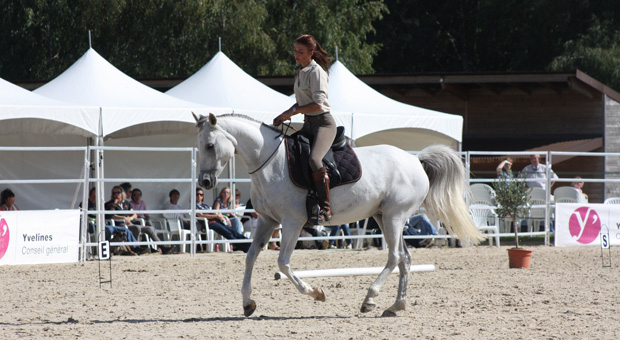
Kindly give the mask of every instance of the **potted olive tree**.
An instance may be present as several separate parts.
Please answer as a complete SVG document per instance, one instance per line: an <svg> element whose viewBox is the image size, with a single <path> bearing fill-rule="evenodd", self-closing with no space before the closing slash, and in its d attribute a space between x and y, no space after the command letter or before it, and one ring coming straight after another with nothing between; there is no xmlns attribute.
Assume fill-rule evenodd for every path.
<svg viewBox="0 0 620 340"><path fill-rule="evenodd" d="M531 256L532 250L524 249L519 246L519 237L518 233L520 226L516 224L519 217L524 218L528 215L529 211L528 198L528 189L525 183L522 179L507 179L503 176L493 183L496 196L495 197L498 207L495 211L500 218L508 217L512 220L515 236L515 247L508 249L510 268L529 268L529 264Z"/></svg>

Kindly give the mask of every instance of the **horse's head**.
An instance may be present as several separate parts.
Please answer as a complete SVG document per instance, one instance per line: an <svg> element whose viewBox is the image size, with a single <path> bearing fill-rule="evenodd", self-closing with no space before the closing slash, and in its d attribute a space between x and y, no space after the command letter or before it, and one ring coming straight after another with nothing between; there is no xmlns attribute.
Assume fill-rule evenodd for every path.
<svg viewBox="0 0 620 340"><path fill-rule="evenodd" d="M199 185L206 189L211 189L216 186L218 177L235 152L237 141L232 135L224 130L217 122L217 117L210 112L209 116L203 116L197 117L194 113L193 115L196 120L198 129L198 139L197 143L200 160L200 171L198 177L198 181Z"/></svg>

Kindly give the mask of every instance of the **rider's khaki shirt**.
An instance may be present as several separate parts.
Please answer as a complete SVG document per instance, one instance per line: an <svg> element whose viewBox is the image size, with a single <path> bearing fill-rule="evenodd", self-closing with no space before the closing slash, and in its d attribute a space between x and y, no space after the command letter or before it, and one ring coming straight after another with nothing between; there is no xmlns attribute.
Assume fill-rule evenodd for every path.
<svg viewBox="0 0 620 340"><path fill-rule="evenodd" d="M318 115L330 111L330 107L328 103L328 89L329 85L327 72L313 60L304 68L298 70L296 74L294 86L294 91L297 103L300 106L306 105L313 102L321 106L321 110L309 113L304 113L307 115Z"/></svg>

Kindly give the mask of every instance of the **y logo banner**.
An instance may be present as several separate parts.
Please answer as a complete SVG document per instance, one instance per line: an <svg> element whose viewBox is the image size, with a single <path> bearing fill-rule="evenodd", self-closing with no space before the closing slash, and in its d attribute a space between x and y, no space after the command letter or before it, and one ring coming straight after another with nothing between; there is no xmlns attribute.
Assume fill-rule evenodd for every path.
<svg viewBox="0 0 620 340"><path fill-rule="evenodd" d="M569 231L571 236L578 242L582 244L588 244L593 242L599 235L601 228L601 219L595 210L589 207L585 206L576 209L571 215L569 221Z"/></svg>

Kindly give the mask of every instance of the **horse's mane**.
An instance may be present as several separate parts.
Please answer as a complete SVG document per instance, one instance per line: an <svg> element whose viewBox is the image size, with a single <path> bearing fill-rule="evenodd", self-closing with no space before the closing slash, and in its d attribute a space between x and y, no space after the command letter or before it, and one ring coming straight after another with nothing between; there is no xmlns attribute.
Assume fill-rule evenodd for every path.
<svg viewBox="0 0 620 340"><path fill-rule="evenodd" d="M280 133L282 132L272 125L268 125L252 117L243 114L231 113L226 113L228 114L224 114L216 116L218 118L224 118L229 117L240 118L248 120L262 125L270 129L275 132ZM204 124L208 121L208 116L202 116L197 122L197 126L199 129L203 128Z"/></svg>

